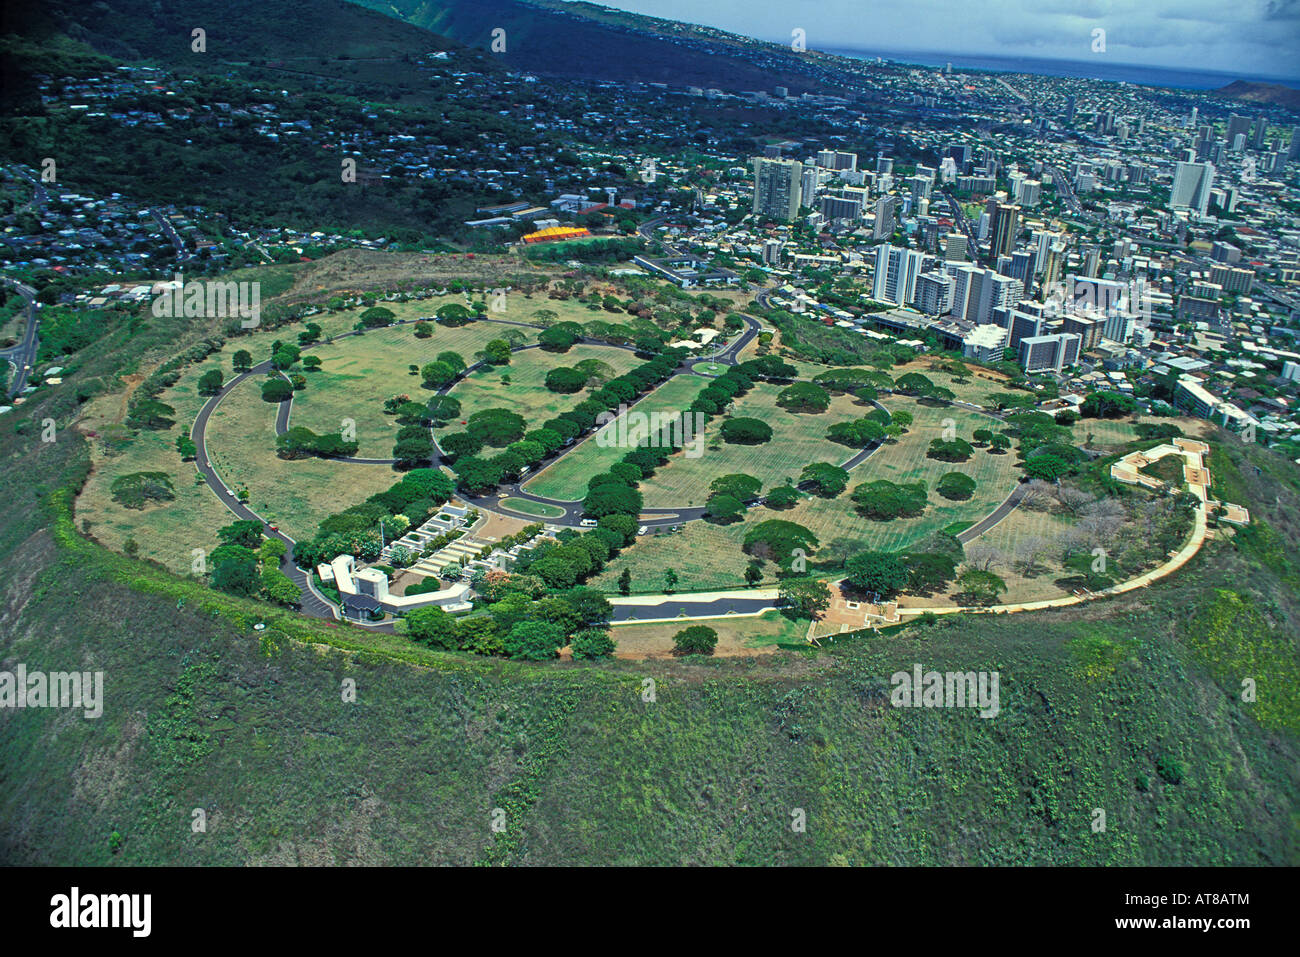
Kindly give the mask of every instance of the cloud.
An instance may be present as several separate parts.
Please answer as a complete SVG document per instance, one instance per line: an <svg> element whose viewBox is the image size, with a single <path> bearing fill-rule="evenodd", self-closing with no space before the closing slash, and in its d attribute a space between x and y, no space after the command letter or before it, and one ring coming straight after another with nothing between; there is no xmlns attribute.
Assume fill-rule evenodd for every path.
<svg viewBox="0 0 1300 957"><path fill-rule="evenodd" d="M707 25L765 39L786 40L795 26L805 29L810 47L888 51L923 51L982 56L1089 60L1094 27L1107 30L1107 58L1116 63L1132 63L1187 70L1211 70L1248 75L1300 76L1300 0L938 0L708 0L603 0L606 4L631 11Z"/></svg>

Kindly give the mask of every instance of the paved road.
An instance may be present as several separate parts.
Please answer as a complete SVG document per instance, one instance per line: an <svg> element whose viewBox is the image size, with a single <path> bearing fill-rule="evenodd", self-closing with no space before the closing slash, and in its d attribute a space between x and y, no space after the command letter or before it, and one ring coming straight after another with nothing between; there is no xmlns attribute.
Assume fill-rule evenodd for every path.
<svg viewBox="0 0 1300 957"><path fill-rule="evenodd" d="M1028 487L1027 483L1020 483L1000 505L991 513L979 522L964 531L957 534L957 539L964 545L975 539L995 526L1008 516L1020 503L1027 493Z"/></svg>
<svg viewBox="0 0 1300 957"><path fill-rule="evenodd" d="M39 306L36 301L36 292L32 287L6 277L4 281L15 289L25 300L26 324L23 339L14 346L0 351L0 360L9 361L17 368L8 387L8 395L13 396L18 395L27 385L31 369L35 365L39 344Z"/></svg>

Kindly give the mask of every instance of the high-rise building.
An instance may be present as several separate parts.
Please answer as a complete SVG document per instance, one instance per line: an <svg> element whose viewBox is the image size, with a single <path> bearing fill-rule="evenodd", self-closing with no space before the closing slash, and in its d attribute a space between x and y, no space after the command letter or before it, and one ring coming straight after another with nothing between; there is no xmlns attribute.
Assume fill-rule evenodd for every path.
<svg viewBox="0 0 1300 957"><path fill-rule="evenodd" d="M1267 129L1267 122L1265 116L1260 116L1256 122L1252 130L1252 146L1257 150L1263 149L1265 145L1265 140Z"/></svg>
<svg viewBox="0 0 1300 957"><path fill-rule="evenodd" d="M990 323L994 309L1016 305L1022 299L1024 286L1019 280L993 271L972 266L960 266L955 269L952 313L955 317L977 325Z"/></svg>
<svg viewBox="0 0 1300 957"><path fill-rule="evenodd" d="M943 254L946 262L962 262L966 261L967 239L964 234L955 232L945 235L943 242Z"/></svg>
<svg viewBox="0 0 1300 957"><path fill-rule="evenodd" d="M853 152L823 150L818 153L818 166L837 171L856 171L858 167L858 154Z"/></svg>
<svg viewBox="0 0 1300 957"><path fill-rule="evenodd" d="M1099 345L1103 334L1104 326L1102 318L1079 315L1068 315L1063 319L1062 332L1077 335L1080 340L1080 348L1084 351L1092 349Z"/></svg>
<svg viewBox="0 0 1300 957"><path fill-rule="evenodd" d="M1227 142L1232 143L1238 135L1248 135L1251 127L1251 121L1249 117L1234 114L1230 114L1227 125L1226 136Z"/></svg>
<svg viewBox="0 0 1300 957"><path fill-rule="evenodd" d="M1216 170L1212 163L1193 163L1179 162L1176 167L1169 203L1171 208L1186 208L1195 211L1199 216L1204 217L1208 206L1209 194Z"/></svg>
<svg viewBox="0 0 1300 957"><path fill-rule="evenodd" d="M874 206L874 214L875 218L872 230L872 240L888 239L893 234L895 222L895 198L887 195L879 197Z"/></svg>
<svg viewBox="0 0 1300 957"><path fill-rule="evenodd" d="M1216 264L1211 266L1210 275L1210 281L1221 286L1224 291L1229 293L1250 294L1255 276L1254 270L1246 268L1239 268L1224 264Z"/></svg>
<svg viewBox="0 0 1300 957"><path fill-rule="evenodd" d="M990 243L990 258L996 261L996 257L1000 255L1010 255L1014 247L1015 240L1019 231L1019 218L1021 207L1014 205L998 204L993 221Z"/></svg>
<svg viewBox="0 0 1300 957"><path fill-rule="evenodd" d="M877 155L876 170L877 174L891 174L893 170L893 159L882 154Z"/></svg>
<svg viewBox="0 0 1300 957"><path fill-rule="evenodd" d="M1300 159L1300 126L1292 127L1288 156L1289 160L1293 160Z"/></svg>
<svg viewBox="0 0 1300 957"><path fill-rule="evenodd" d="M856 221L862 219L863 201L863 191L850 192L844 191L837 193L830 193L822 197L820 201L820 211L826 220L847 220Z"/></svg>
<svg viewBox="0 0 1300 957"><path fill-rule="evenodd" d="M917 310L928 315L946 315L952 308L954 282L951 276L941 271L933 271L917 276L914 305Z"/></svg>
<svg viewBox="0 0 1300 957"><path fill-rule="evenodd" d="M1072 124L1074 120L1076 108L1076 97L1072 95L1067 96L1065 113L1064 118L1064 123L1068 125Z"/></svg>
<svg viewBox="0 0 1300 957"><path fill-rule="evenodd" d="M876 248L875 270L872 298L878 302L884 302L902 306L910 304L915 299L917 278L920 274L925 256L919 251L893 246L887 243Z"/></svg>
<svg viewBox="0 0 1300 957"><path fill-rule="evenodd" d="M1080 340L1077 335L1063 333L1059 334L1031 337L1021 340L1019 344L1019 364L1026 373L1046 371L1057 371L1077 363L1080 347Z"/></svg>
<svg viewBox="0 0 1300 957"><path fill-rule="evenodd" d="M1102 335L1105 339L1120 343L1128 343L1133 337L1136 323L1134 317L1122 312L1118 312L1105 319Z"/></svg>
<svg viewBox="0 0 1300 957"><path fill-rule="evenodd" d="M1085 248L1084 255L1083 272L1086 277L1096 277L1099 271L1100 265L1100 247L1095 245Z"/></svg>
<svg viewBox="0 0 1300 957"><path fill-rule="evenodd" d="M915 175L906 180L912 197L914 201L918 201L923 198L928 198L931 193L932 182L931 178L919 175Z"/></svg>
<svg viewBox="0 0 1300 957"><path fill-rule="evenodd" d="M782 253L782 244L779 240L769 239L764 242L762 250L762 260L764 264L775 267L779 267L781 263Z"/></svg>
<svg viewBox="0 0 1300 957"><path fill-rule="evenodd" d="M753 160L755 176L755 189L753 205L753 213L758 216L764 216L786 222L797 219L802 200L802 182L803 164L798 161L757 157Z"/></svg>
<svg viewBox="0 0 1300 957"><path fill-rule="evenodd" d="M805 166L802 171L800 179L801 187L801 205L811 205L819 194L825 177L829 175L826 171L815 166Z"/></svg>

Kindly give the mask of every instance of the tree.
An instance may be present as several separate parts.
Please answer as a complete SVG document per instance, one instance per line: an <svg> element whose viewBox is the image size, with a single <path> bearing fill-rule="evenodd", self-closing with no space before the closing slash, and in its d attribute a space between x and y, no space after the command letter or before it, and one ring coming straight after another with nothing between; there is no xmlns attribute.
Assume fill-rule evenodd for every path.
<svg viewBox="0 0 1300 957"><path fill-rule="evenodd" d="M264 401L275 403L282 402L292 397L294 390L292 384L279 376L273 376L264 381L261 388L261 396Z"/></svg>
<svg viewBox="0 0 1300 957"><path fill-rule="evenodd" d="M973 431L972 436L974 443L982 445L988 445L992 440L994 436L993 432L989 429L985 428L981 428Z"/></svg>
<svg viewBox="0 0 1300 957"><path fill-rule="evenodd" d="M945 440L941 439L933 439L930 444L926 454L927 457L950 463L965 462L973 453L973 446L968 442L962 439Z"/></svg>
<svg viewBox="0 0 1300 957"><path fill-rule="evenodd" d="M791 616L815 619L830 607L831 595L828 585L822 581L810 578L782 579L778 590L780 602Z"/></svg>
<svg viewBox="0 0 1300 957"><path fill-rule="evenodd" d="M966 568L958 577L957 581L960 591L957 596L963 603L975 605L990 604L996 601L999 594L1006 590L1006 583L994 573L976 568Z"/></svg>
<svg viewBox="0 0 1300 957"><path fill-rule="evenodd" d="M993 435L989 442L990 446L990 453L1001 454L1005 453L1011 446L1011 441L1009 437L1001 433L998 433Z"/></svg>
<svg viewBox="0 0 1300 957"><path fill-rule="evenodd" d="M631 582L631 574L629 569L625 567L618 577L618 587L620 594L626 596L630 594Z"/></svg>
<svg viewBox="0 0 1300 957"><path fill-rule="evenodd" d="M217 550L213 550L214 559L212 581L214 587L228 593L249 597L255 596L261 589L262 585L256 562L250 552L248 557L236 556L217 558Z"/></svg>
<svg viewBox="0 0 1300 957"><path fill-rule="evenodd" d="M473 434L481 437L485 444L498 448L503 448L513 442L523 438L526 426L526 422L523 416L502 408L492 408L473 413L467 420L468 430Z"/></svg>
<svg viewBox="0 0 1300 957"><path fill-rule="evenodd" d="M313 355L303 356L302 363L304 369L309 372L318 372L322 364L322 360L319 356Z"/></svg>
<svg viewBox="0 0 1300 957"><path fill-rule="evenodd" d="M776 401L778 405L790 412L803 413L820 413L826 411L830 403L830 394L823 388L815 383L797 382L781 390Z"/></svg>
<svg viewBox="0 0 1300 957"><path fill-rule="evenodd" d="M834 423L827 429L826 436L828 440L854 448L862 448L884 438L886 431L879 421L869 417L863 417L852 421Z"/></svg>
<svg viewBox="0 0 1300 957"><path fill-rule="evenodd" d="M755 445L770 441L773 433L771 427L760 419L741 417L735 417L726 420L722 425L721 434L725 441L735 444Z"/></svg>
<svg viewBox="0 0 1300 957"><path fill-rule="evenodd" d="M957 472L949 472L942 476L936 486L936 491L945 498L956 501L963 501L969 499L973 494L976 488L976 482L971 478L963 473Z"/></svg>
<svg viewBox="0 0 1300 957"><path fill-rule="evenodd" d="M220 369L210 369L202 374L198 381L198 392L202 395L216 395L220 390L223 383L223 375Z"/></svg>
<svg viewBox="0 0 1300 957"><path fill-rule="evenodd" d="M252 355L248 350L240 349L235 352L232 357L232 367L237 372L245 372L251 369L252 365Z"/></svg>
<svg viewBox="0 0 1300 957"><path fill-rule="evenodd" d="M618 514L633 516L639 515L642 509L643 501L641 493L637 490L618 483L609 483L590 489L583 502L583 510L586 517L599 519L603 517Z"/></svg>
<svg viewBox="0 0 1300 957"><path fill-rule="evenodd" d="M800 485L807 484L812 485L814 493L824 498L833 498L839 495L847 486L849 479L849 473L844 469L829 463L813 463L804 467L800 474Z"/></svg>
<svg viewBox="0 0 1300 957"><path fill-rule="evenodd" d="M744 473L732 473L717 477L710 483L710 489L713 493L729 495L743 502L757 496L761 489L762 485L761 481L755 477Z"/></svg>
<svg viewBox="0 0 1300 957"><path fill-rule="evenodd" d="M1104 390L1089 393L1084 399L1079 412L1084 418L1117 418L1133 414L1137 409L1136 400L1131 396L1117 392Z"/></svg>
<svg viewBox="0 0 1300 957"><path fill-rule="evenodd" d="M504 365L509 364L511 357L511 348L509 342L503 339L496 339L488 342L484 347L486 361L493 365Z"/></svg>
<svg viewBox="0 0 1300 957"><path fill-rule="evenodd" d="M374 306L363 311L359 317L360 324L366 328L377 328L390 325L396 317L392 310L381 306Z"/></svg>
<svg viewBox="0 0 1300 957"><path fill-rule="evenodd" d="M545 379L545 385L548 390L562 394L569 394L578 392L585 386L588 380L588 375L574 368L568 367L557 367L547 373Z"/></svg>
<svg viewBox="0 0 1300 957"><path fill-rule="evenodd" d="M425 364L421 369L422 382L426 388L440 388L452 382L458 374L454 368L445 362L436 361Z"/></svg>
<svg viewBox="0 0 1300 957"><path fill-rule="evenodd" d="M218 537L223 544L230 545L238 545L250 549L256 549L260 546L263 536L261 523L256 520L237 520L217 530Z"/></svg>
<svg viewBox="0 0 1300 957"><path fill-rule="evenodd" d="M904 410L898 410L891 413L890 421L901 428L906 432L909 427L913 424L914 418L911 412Z"/></svg>
<svg viewBox="0 0 1300 957"><path fill-rule="evenodd" d="M415 337L423 339L431 337L433 333L433 325L426 320L420 320L414 324L413 330Z"/></svg>
<svg viewBox="0 0 1300 957"><path fill-rule="evenodd" d="M798 502L802 495L798 489L791 485L782 485L775 487L768 492L765 498L765 503L769 508L781 510L791 508Z"/></svg>
<svg viewBox="0 0 1300 957"><path fill-rule="evenodd" d="M581 327L574 323L560 323L544 330L539 334L538 339L542 349L546 351L563 353L568 351L581 337Z"/></svg>
<svg viewBox="0 0 1300 957"><path fill-rule="evenodd" d="M176 448L180 455L183 461L189 461L195 459L197 455L197 448L196 443L186 436L182 435L178 435L176 441Z"/></svg>
<svg viewBox="0 0 1300 957"><path fill-rule="evenodd" d="M726 493L715 493L706 500L705 515L719 524L727 524L739 520L745 513L746 509L744 503L734 496Z"/></svg>
<svg viewBox="0 0 1300 957"><path fill-rule="evenodd" d="M595 629L585 629L575 634L570 644L573 658L579 660L591 660L610 657L617 646L607 631Z"/></svg>
<svg viewBox="0 0 1300 957"><path fill-rule="evenodd" d="M457 375L467 370L467 364L462 355L455 351L447 350L439 353L435 358L435 361L444 363L453 369Z"/></svg>
<svg viewBox="0 0 1300 957"><path fill-rule="evenodd" d="M665 593L672 593L678 584L679 578L675 570L670 568L666 570L664 575Z"/></svg>
<svg viewBox="0 0 1300 957"><path fill-rule="evenodd" d="M542 621L521 621L514 625L506 636L504 642L505 650L510 656L535 661L549 660L558 657L559 648L565 643L565 637L560 625Z"/></svg>
<svg viewBox="0 0 1300 957"><path fill-rule="evenodd" d="M674 654L679 656L698 655L712 655L716 647L718 635L716 631L708 626L694 625L681 630L674 635Z"/></svg>
<svg viewBox="0 0 1300 957"><path fill-rule="evenodd" d="M156 399L148 398L136 402L131 408L126 420L129 426L153 430L170 429L174 424L175 409L171 406Z"/></svg>
<svg viewBox="0 0 1300 957"><path fill-rule="evenodd" d="M445 434L439 441L439 446L446 455L453 459L457 459L463 456L477 455L483 447L481 438L464 431Z"/></svg>
<svg viewBox="0 0 1300 957"><path fill-rule="evenodd" d="M788 570L798 558L806 558L820 543L812 531L794 522L773 519L759 523L747 532L743 541L743 552L757 558L772 561Z"/></svg>
<svg viewBox="0 0 1300 957"><path fill-rule="evenodd" d="M449 650L457 650L460 646L456 619L441 608L435 606L414 609L406 617L408 635L414 640L429 646Z"/></svg>
<svg viewBox="0 0 1300 957"><path fill-rule="evenodd" d="M119 504L130 509L142 509L150 502L170 501L175 498L174 488L170 478L165 472L150 472L142 471L123 475L114 479L110 486L111 497Z"/></svg>
<svg viewBox="0 0 1300 957"><path fill-rule="evenodd" d="M952 579L955 573L956 561L948 554L926 552L909 554L903 559L908 575L906 589L913 594L929 594L939 589Z"/></svg>
<svg viewBox="0 0 1300 957"><path fill-rule="evenodd" d="M1059 456L1052 454L1039 454L1027 460L1023 465L1024 473L1032 478L1055 482L1072 471L1072 466Z"/></svg>
<svg viewBox="0 0 1300 957"><path fill-rule="evenodd" d="M851 495L859 513L865 517L882 521L886 521L902 517L914 517L922 514L927 504L926 486L924 482L905 484L894 483L887 480L878 480L863 483L855 487Z"/></svg>
<svg viewBox="0 0 1300 957"><path fill-rule="evenodd" d="M754 587L762 580L763 574L761 564L756 562L750 562L746 567L744 574L744 578L748 587Z"/></svg>
<svg viewBox="0 0 1300 957"><path fill-rule="evenodd" d="M865 593L876 593L882 600L891 597L906 586L909 576L907 567L897 554L870 550L851 557L846 563L846 582L855 590Z"/></svg>

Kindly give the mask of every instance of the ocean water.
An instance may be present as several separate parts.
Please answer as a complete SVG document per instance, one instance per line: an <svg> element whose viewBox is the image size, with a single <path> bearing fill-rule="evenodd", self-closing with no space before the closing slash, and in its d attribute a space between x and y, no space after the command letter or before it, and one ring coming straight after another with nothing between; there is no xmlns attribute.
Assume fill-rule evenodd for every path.
<svg viewBox="0 0 1300 957"><path fill-rule="evenodd" d="M1062 77L1075 77L1190 90L1217 89L1239 79L1270 83L1278 83L1293 87L1300 86L1299 79L1259 76L1248 72L1230 73L1190 69L1181 69L1117 63L1100 54L1095 60L1074 61L1032 58L980 56L926 52L875 51L827 48L826 52L858 59L872 59L879 57L899 63L941 68L951 61L954 70L964 68L1000 72L1013 72Z"/></svg>

